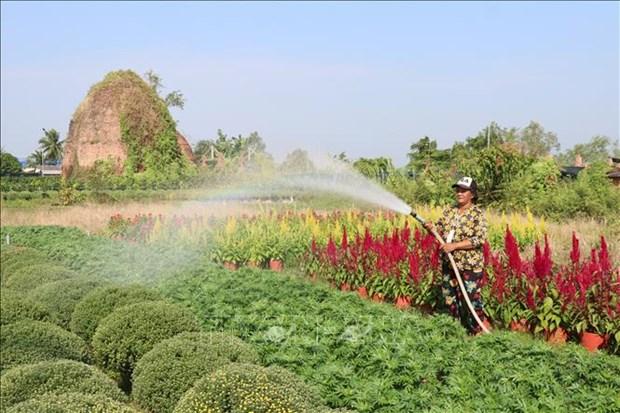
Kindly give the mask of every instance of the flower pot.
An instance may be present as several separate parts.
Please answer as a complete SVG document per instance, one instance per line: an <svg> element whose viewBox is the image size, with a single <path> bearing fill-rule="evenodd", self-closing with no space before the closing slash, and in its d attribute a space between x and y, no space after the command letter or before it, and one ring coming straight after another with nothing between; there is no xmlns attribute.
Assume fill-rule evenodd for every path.
<svg viewBox="0 0 620 413"><path fill-rule="evenodd" d="M330 283L329 283L331 288L336 288L336 284L335 281L330 281Z"/></svg>
<svg viewBox="0 0 620 413"><path fill-rule="evenodd" d="M270 259L269 266L271 270L277 272L281 272L283 267L283 264L281 260Z"/></svg>
<svg viewBox="0 0 620 413"><path fill-rule="evenodd" d="M554 344L562 344L566 343L567 339L567 334L565 330L561 327L558 327L558 328L552 331L546 331L546 339L549 343Z"/></svg>
<svg viewBox="0 0 620 413"><path fill-rule="evenodd" d="M357 290L358 295L362 298L368 298L368 293L366 287L362 287L364 286L360 287Z"/></svg>
<svg viewBox="0 0 620 413"><path fill-rule="evenodd" d="M410 308L411 304L411 298L403 296L400 296L396 298L395 304L396 308L401 309L406 309Z"/></svg>
<svg viewBox="0 0 620 413"><path fill-rule="evenodd" d="M434 310L433 309L432 305L427 303L426 303L415 306L417 309L424 314L432 314Z"/></svg>
<svg viewBox="0 0 620 413"><path fill-rule="evenodd" d="M231 262L227 261L223 263L224 268L231 271L234 271L238 269L238 264L234 262Z"/></svg>
<svg viewBox="0 0 620 413"><path fill-rule="evenodd" d="M350 284L346 283L342 283L340 286L340 290L346 292L351 291L351 287Z"/></svg>
<svg viewBox="0 0 620 413"><path fill-rule="evenodd" d="M589 351L594 352L604 343L604 337L598 334L594 333L587 332L583 332L581 338L581 345Z"/></svg>
<svg viewBox="0 0 620 413"><path fill-rule="evenodd" d="M374 293L372 297L372 301L377 302L383 302L384 297L383 294L379 293Z"/></svg>
<svg viewBox="0 0 620 413"><path fill-rule="evenodd" d="M511 331L518 332L529 333L529 327L527 321L528 320L522 319L518 320L512 320L510 323L510 329Z"/></svg>
<svg viewBox="0 0 620 413"><path fill-rule="evenodd" d="M255 269L258 269L260 266L259 262L252 260L251 260L246 263L247 267Z"/></svg>

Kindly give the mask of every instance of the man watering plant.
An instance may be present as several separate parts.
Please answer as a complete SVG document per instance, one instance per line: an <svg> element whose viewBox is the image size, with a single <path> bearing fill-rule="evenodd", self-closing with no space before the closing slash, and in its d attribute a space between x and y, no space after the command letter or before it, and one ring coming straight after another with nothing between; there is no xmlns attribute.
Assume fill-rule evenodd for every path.
<svg viewBox="0 0 620 413"><path fill-rule="evenodd" d="M477 197L477 185L472 177L463 177L452 186L455 191L456 205L445 208L436 224L436 229L431 222L424 224L429 231L437 230L446 242L441 246L442 252L442 270L443 275L442 288L442 293L447 307L452 316L460 320L463 325L473 334L481 333L481 328L466 305L455 274L448 260L447 253L452 253L457 268L461 275L462 280L470 300L480 320L486 325L487 321L484 312L480 289L483 267L483 255L482 248L487 236L487 224L485 216L480 207L476 205Z"/></svg>

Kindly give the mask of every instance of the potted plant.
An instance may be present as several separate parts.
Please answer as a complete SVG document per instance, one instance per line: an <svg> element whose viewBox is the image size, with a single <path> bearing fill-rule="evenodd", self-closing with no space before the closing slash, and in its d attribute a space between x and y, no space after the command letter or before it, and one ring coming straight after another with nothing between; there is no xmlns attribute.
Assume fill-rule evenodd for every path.
<svg viewBox="0 0 620 413"><path fill-rule="evenodd" d="M583 311L577 313L578 320L575 324L575 331L580 334L580 344L589 351L593 352L600 348L605 343L605 327L608 325L598 312L594 305L590 303L587 303Z"/></svg>
<svg viewBox="0 0 620 413"><path fill-rule="evenodd" d="M549 295L544 299L542 305L537 309L536 318L536 325L534 331L536 333L543 332L547 341L554 344L561 344L566 342L568 335L563 325L563 321L561 307L559 301L553 298L554 294L554 290L551 290Z"/></svg>

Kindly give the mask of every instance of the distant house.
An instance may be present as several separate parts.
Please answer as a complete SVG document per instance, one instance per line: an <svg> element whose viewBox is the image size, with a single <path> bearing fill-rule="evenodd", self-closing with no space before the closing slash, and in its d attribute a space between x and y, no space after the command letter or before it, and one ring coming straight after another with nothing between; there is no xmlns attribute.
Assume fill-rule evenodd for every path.
<svg viewBox="0 0 620 413"><path fill-rule="evenodd" d="M61 169L61 165L43 165L43 170L41 174L41 166L35 167L31 167L23 168L22 172L27 175L52 176L61 176L62 172Z"/></svg>

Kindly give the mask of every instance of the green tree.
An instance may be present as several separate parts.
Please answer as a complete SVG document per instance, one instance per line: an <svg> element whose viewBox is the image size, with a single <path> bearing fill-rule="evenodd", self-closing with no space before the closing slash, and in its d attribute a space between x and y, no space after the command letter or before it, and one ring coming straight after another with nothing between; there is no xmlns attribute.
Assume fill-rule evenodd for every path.
<svg viewBox="0 0 620 413"><path fill-rule="evenodd" d="M280 166L280 170L285 173L308 173L314 171L315 168L306 151L301 149L295 149L294 151L290 152Z"/></svg>
<svg viewBox="0 0 620 413"><path fill-rule="evenodd" d="M21 165L18 159L13 155L7 152L0 148L0 176L15 176L21 174Z"/></svg>
<svg viewBox="0 0 620 413"><path fill-rule="evenodd" d="M41 149L37 149L30 155L29 156L27 160L27 165L30 167L36 167L40 168L42 165L44 161L44 154L42 150Z"/></svg>
<svg viewBox="0 0 620 413"><path fill-rule="evenodd" d="M52 161L55 163L62 160L63 154L63 146L64 142L60 138L60 134L54 129L47 130L43 127L44 136L39 139L40 148L43 153L45 157L44 161Z"/></svg>
<svg viewBox="0 0 620 413"><path fill-rule="evenodd" d="M559 150L560 147L557 136L554 132L547 131L538 123L534 121L530 121L530 123L518 133L518 142L520 146L522 154L537 158L546 156L550 154L552 150Z"/></svg>
<svg viewBox="0 0 620 413"><path fill-rule="evenodd" d="M411 145L408 155L409 161L407 169L417 175L420 174L431 174L447 170L449 168L451 159L451 150L441 150L437 149L437 141L426 136L425 136Z"/></svg>
<svg viewBox="0 0 620 413"><path fill-rule="evenodd" d="M378 158L360 158L353 163L353 167L366 177L373 179L385 184L390 176L395 172L395 169L390 158L380 157Z"/></svg>
<svg viewBox="0 0 620 413"><path fill-rule="evenodd" d="M335 155L332 156L333 159L339 161L347 163L350 163L350 161L347 156L346 153L347 152L340 152L339 154Z"/></svg>
<svg viewBox="0 0 620 413"><path fill-rule="evenodd" d="M577 155L581 156L584 162L589 163L593 163L599 161L606 162L608 158L612 156L620 151L620 146L618 141L613 141L608 136L596 135L591 138L589 142L581 144L577 144L572 148L564 152L557 157L559 162L563 165L572 165L574 162Z"/></svg>
<svg viewBox="0 0 620 413"><path fill-rule="evenodd" d="M161 91L164 87L162 79L159 75L152 70L148 70L144 75L145 80L158 96L160 96L168 107L177 107L184 110L185 99L182 92L179 90L175 90L169 93L165 96L161 97Z"/></svg>
<svg viewBox="0 0 620 413"><path fill-rule="evenodd" d="M214 158L219 154L223 155L226 159L231 159L243 157L249 160L253 159L258 154L265 153L266 146L263 140L257 132L253 132L245 138L241 135L230 137L224 133L221 129L218 129L216 139L202 140L197 143L194 148L194 154L197 160L211 159Z"/></svg>

